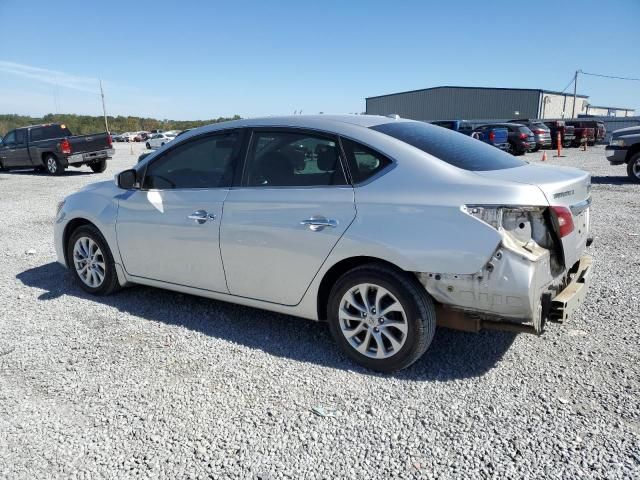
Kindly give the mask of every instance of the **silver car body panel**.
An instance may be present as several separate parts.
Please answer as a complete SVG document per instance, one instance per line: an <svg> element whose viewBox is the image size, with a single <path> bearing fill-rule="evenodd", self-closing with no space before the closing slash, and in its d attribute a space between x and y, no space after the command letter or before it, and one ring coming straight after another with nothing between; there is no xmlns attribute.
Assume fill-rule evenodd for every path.
<svg viewBox="0 0 640 480"><path fill-rule="evenodd" d="M530 320L539 312L539 293L550 286L559 289L562 278L548 274L549 250L524 247L507 234L467 214L464 205L569 206L584 202L589 190L589 174L576 169L528 165L496 171L472 172L457 168L410 145L365 127L402 120L373 116L335 116L323 115L246 119L194 129L173 141L179 143L204 133L242 127L295 127L341 135L380 151L394 162L380 177L352 187L259 189L237 188L223 191L203 190L190 208L210 208L218 215L214 223L172 231L171 220L153 224L147 216L157 210L147 192L121 190L112 182L98 183L68 197L58 217L54 234L59 261L64 265L63 231L72 219L83 218L100 228L114 255L120 282L140 283L318 320L318 292L324 275L339 262L356 257L370 257L389 262L406 271L414 272L437 301L466 310L490 313L503 318ZM588 207L576 219L576 230L562 240L568 268L581 257L589 228ZM337 219L339 227L313 232L298 222L314 215ZM179 217L189 212L189 208L171 205L177 198L159 191L163 206ZM147 270L155 255L161 255L161 274L150 275ZM194 274L195 263L206 254L210 261ZM140 165L151 162L164 148L147 155ZM148 236L158 237L152 249L148 249ZM456 282L436 284L435 276ZM173 269L188 269L195 281L184 272L169 272ZM203 241L202 234L208 228L212 238ZM185 240L181 232L195 234ZM497 263L496 252L503 252ZM216 249L216 234L221 239ZM177 253L181 248L191 253ZM489 262L493 271L487 275Z"/></svg>

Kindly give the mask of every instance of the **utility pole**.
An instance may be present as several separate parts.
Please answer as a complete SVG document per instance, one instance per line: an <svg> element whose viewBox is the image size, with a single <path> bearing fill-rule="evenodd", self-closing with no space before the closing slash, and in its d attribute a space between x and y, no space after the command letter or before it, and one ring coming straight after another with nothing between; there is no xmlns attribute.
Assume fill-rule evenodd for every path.
<svg viewBox="0 0 640 480"><path fill-rule="evenodd" d="M577 87L578 73L582 72L580 71L582 70L576 70L574 78L574 86L573 99L572 118L575 118L576 96L577 92Z"/></svg>
<svg viewBox="0 0 640 480"><path fill-rule="evenodd" d="M104 95L101 78L99 81L102 103L104 119L105 127L106 131L109 132L109 130L106 112L105 105Z"/></svg>

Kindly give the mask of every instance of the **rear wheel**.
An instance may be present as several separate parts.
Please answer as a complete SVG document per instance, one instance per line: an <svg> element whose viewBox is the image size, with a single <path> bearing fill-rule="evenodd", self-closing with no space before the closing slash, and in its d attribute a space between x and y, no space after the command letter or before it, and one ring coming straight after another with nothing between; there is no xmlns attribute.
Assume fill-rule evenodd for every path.
<svg viewBox="0 0 640 480"><path fill-rule="evenodd" d="M389 372L406 368L420 358L430 345L435 332L436 320L435 309L432 299L416 279L405 273L384 265L370 264L355 268L342 276L333 287L329 298L328 313L329 326L333 337L345 354L364 367L383 372Z"/></svg>
<svg viewBox="0 0 640 480"><path fill-rule="evenodd" d="M146 147L147 149L151 149L150 143L148 142L146 142Z"/></svg>
<svg viewBox="0 0 640 480"><path fill-rule="evenodd" d="M62 175L64 172L65 168L60 162L54 155L50 155L45 158L45 167L47 171L50 175L57 175L55 176Z"/></svg>
<svg viewBox="0 0 640 480"><path fill-rule="evenodd" d="M67 261L80 287L90 293L97 295L107 295L119 289L114 260L106 241L97 228L91 225L83 225L73 232L67 244Z"/></svg>
<svg viewBox="0 0 640 480"><path fill-rule="evenodd" d="M93 163L89 165L91 169L94 173L101 173L105 171L106 170L107 164L106 160L101 160L101 161Z"/></svg>
<svg viewBox="0 0 640 480"><path fill-rule="evenodd" d="M631 180L637 183L640 183L640 153L636 153L629 161L627 165L627 173Z"/></svg>

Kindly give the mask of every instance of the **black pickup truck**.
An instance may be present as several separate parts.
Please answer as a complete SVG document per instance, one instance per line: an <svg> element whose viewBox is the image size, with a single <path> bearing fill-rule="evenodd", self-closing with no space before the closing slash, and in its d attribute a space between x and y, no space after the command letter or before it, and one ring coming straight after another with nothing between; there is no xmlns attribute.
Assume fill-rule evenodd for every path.
<svg viewBox="0 0 640 480"><path fill-rule="evenodd" d="M65 125L55 124L44 124L19 128L8 132L0 143L0 170L19 169L26 169L30 168L46 171L52 175L61 175L68 166L79 167L87 164L93 172L99 173L105 171L107 159L113 156L112 141L109 133L103 133L74 136Z"/></svg>

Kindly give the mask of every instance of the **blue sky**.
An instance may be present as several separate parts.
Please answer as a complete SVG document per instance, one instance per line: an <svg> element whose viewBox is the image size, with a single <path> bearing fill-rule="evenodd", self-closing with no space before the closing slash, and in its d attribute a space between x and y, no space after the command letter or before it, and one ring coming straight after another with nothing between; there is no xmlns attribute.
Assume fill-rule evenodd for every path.
<svg viewBox="0 0 640 480"><path fill-rule="evenodd" d="M0 113L42 114L51 112L101 114L96 78L103 78L108 113L178 119L200 119L237 114L248 116L291 113L301 110L305 113L348 113L364 111L366 96L443 85L514 87L560 90L566 86L575 70L640 78L638 27L640 23L640 0L522 1L318 1L182 1L0 0ZM591 104L640 108L640 83L581 76L578 91L589 96Z"/></svg>

